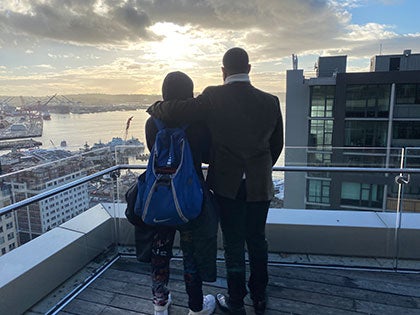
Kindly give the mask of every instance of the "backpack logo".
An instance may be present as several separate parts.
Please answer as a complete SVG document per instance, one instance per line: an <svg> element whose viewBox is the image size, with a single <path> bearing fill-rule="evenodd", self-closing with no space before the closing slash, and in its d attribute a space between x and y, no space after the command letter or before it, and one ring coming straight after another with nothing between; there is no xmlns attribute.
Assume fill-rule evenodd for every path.
<svg viewBox="0 0 420 315"><path fill-rule="evenodd" d="M155 118L155 123L159 130L156 136L155 142L151 151L146 171L145 182L138 181L138 192L134 210L136 215L141 218L144 223L151 225L162 225L173 226L182 225L197 217L201 212L203 197L202 184L195 170L190 147L186 137L185 131L186 127L180 128L166 128L162 122Z"/></svg>
<svg viewBox="0 0 420 315"><path fill-rule="evenodd" d="M172 219L170 218L162 219L158 220L157 218L154 218L153 221L155 224L161 224L170 220Z"/></svg>

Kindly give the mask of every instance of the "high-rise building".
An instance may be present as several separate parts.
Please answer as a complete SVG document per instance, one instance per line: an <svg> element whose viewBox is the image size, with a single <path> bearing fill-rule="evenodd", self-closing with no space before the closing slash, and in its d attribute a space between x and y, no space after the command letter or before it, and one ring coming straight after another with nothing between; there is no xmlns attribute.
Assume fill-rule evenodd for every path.
<svg viewBox="0 0 420 315"><path fill-rule="evenodd" d="M302 69L287 70L286 113L285 165L372 167L420 167L420 54L412 54L410 50L405 50L403 54L374 56L371 60L370 72L346 73L347 56L320 57L316 67L316 77L306 79ZM378 211L395 210L398 192L393 175L377 173L366 174L354 173L327 173L313 172L307 173L287 172L285 176L284 208L311 209L373 210ZM404 211L420 211L420 187L417 176L412 176L410 184L404 186Z"/></svg>
<svg viewBox="0 0 420 315"><path fill-rule="evenodd" d="M60 150L38 150L29 156L29 158L36 158L37 162L34 167L30 167L9 176L8 180L5 184L9 185L12 198L14 202L26 199L43 192L73 181L87 175L87 165L83 158L72 157L71 153ZM33 203L20 209L15 212L17 229L19 236L19 245L23 244L30 240L55 227L77 215L89 208L89 197L87 184L82 184L45 199L37 203ZM44 162L38 166L40 159Z"/></svg>
<svg viewBox="0 0 420 315"><path fill-rule="evenodd" d="M0 216L0 256L12 250L18 246L18 234L17 234L15 218L12 213L9 213L4 215ZM4 207L10 205L11 203L10 193L8 189L7 185L1 185L0 194L0 207Z"/></svg>

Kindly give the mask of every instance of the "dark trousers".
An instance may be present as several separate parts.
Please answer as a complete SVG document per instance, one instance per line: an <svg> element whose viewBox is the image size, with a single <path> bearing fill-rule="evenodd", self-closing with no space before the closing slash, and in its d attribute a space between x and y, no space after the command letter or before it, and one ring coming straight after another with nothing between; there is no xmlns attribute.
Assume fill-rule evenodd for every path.
<svg viewBox="0 0 420 315"><path fill-rule="evenodd" d="M203 302L202 280L200 276L196 261L194 257L194 253L193 232L191 229L186 231L180 231L180 245L183 252L184 279L186 291L189 299L188 302L189 307L192 311L197 312L202 310Z"/></svg>
<svg viewBox="0 0 420 315"><path fill-rule="evenodd" d="M167 287L170 274L170 260L172 256L172 250L176 229L168 227L158 227L152 243L151 268L152 266L152 284L153 302L157 305L165 305L167 301L169 292ZM194 311L198 311L202 310L203 300L202 283L194 256L194 248L192 240L192 231L187 230L185 231L180 231L180 242L183 253L184 275L185 285L189 300L189 308Z"/></svg>
<svg viewBox="0 0 420 315"><path fill-rule="evenodd" d="M245 249L245 243L248 251L250 269L250 276L248 280L248 287L251 294L251 298L259 300L265 298L265 292L268 281L267 260L268 262L268 248L265 233L265 225L270 201L254 202L246 202L246 195L245 182L243 182L235 200L216 195L220 208L220 222L223 235L223 241L225 253L225 259L227 271L227 278L229 301L234 307L241 307L243 304L243 298L247 295L246 282Z"/></svg>

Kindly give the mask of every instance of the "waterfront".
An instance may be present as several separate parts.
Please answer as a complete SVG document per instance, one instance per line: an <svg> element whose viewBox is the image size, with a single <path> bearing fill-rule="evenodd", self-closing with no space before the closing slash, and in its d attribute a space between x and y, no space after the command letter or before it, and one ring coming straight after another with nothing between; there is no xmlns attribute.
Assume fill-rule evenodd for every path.
<svg viewBox="0 0 420 315"><path fill-rule="evenodd" d="M144 128L146 120L150 117L143 108L135 111L125 111L103 112L84 114L51 114L51 120L44 121L43 137L33 139L42 142L41 148L47 149L56 147L60 149L60 143L64 140L67 144L66 150L75 151L84 146L86 142L91 146L98 142L107 143L114 137L124 138L127 120L132 117L127 135L127 139L133 137L138 138L141 142L146 143L145 138L145 132ZM283 153L275 166L284 166ZM145 152L149 152L146 147Z"/></svg>
<svg viewBox="0 0 420 315"><path fill-rule="evenodd" d="M81 114L51 114L51 120L44 121L44 128L42 137L33 138L41 142L44 149L57 147L58 148L63 140L67 143L66 149L72 151L76 151L84 146L86 142L90 146L100 141L104 143L111 141L113 137L119 137L124 139L127 120L133 116L127 135L127 139L134 137L145 143L144 123L149 116L143 108L135 111L126 111L104 112Z"/></svg>
<svg viewBox="0 0 420 315"><path fill-rule="evenodd" d="M145 131L144 128L146 120L150 117L143 108L138 110L124 111L101 112L81 114L51 114L51 120L45 120L43 126L43 133L42 137L34 137L33 140L42 143L40 149L51 149L56 148L76 152L84 148L86 143L91 147L96 143L102 142L106 144L116 137L124 139L127 121L131 116L130 126L127 133L127 139L136 138L146 145ZM273 178L278 179L284 178L283 172L273 172ZM276 165L277 166L284 166L284 150ZM8 154L11 150L0 150L0 155ZM133 159L128 161L135 164L140 163L139 160ZM144 153L149 153L147 147L145 147ZM66 142L66 146L61 146L62 142Z"/></svg>

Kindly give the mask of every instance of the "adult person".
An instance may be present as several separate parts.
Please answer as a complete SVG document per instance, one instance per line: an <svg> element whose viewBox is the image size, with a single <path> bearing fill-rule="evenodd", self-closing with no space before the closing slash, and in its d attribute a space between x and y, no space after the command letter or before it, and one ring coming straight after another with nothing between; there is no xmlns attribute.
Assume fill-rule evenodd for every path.
<svg viewBox="0 0 420 315"><path fill-rule="evenodd" d="M186 225L177 228L180 232L180 244L183 252L184 278L186 290L188 295L189 315L208 315L214 312L216 302L213 295L203 295L202 286L202 281L216 281L217 231L218 221L216 213L210 213L213 209L203 209L199 217ZM160 226L153 228L151 246L152 288L154 309L156 315L167 315L169 306L171 302L171 296L167 286L169 279L169 266L172 255L172 250L176 228ZM201 124L190 124L185 131L192 153L195 169L199 177L204 181L201 164L208 154L210 142L208 130ZM193 94L193 81L184 73L178 71L169 73L164 79L162 87L162 95L164 100L175 100L191 98ZM149 118L146 122L146 140L149 151L153 147L158 129L153 118ZM142 240L144 244L136 244L140 253L151 245L144 243L144 239L139 234L137 239ZM144 229L146 238L150 236L149 228ZM167 122L168 127L174 127L174 125Z"/></svg>
<svg viewBox="0 0 420 315"><path fill-rule="evenodd" d="M204 121L211 132L212 143L207 180L209 186L215 194L220 207L220 222L223 235L227 273L228 295L218 294L216 298L221 310L236 314L245 314L243 298L247 295L245 273L245 242L248 250L250 266L250 274L248 286L256 313L264 313L266 306L266 289L268 282L267 262L268 258L265 225L270 201L273 196L272 167L280 155L283 145L283 128L282 117L278 98L256 88L250 83L249 74L251 68L247 52L241 48L236 47L230 49L224 54L222 70L224 85L208 87L196 98L180 101L164 101L153 104L148 110L149 114L160 119L174 121L181 123Z"/></svg>

